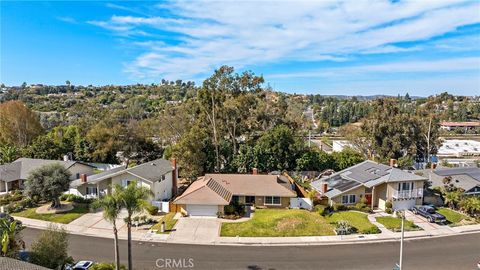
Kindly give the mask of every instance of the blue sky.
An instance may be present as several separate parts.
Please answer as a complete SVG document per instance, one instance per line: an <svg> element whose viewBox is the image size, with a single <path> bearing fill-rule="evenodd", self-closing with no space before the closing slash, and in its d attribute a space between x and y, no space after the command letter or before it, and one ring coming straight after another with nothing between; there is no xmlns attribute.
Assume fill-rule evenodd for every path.
<svg viewBox="0 0 480 270"><path fill-rule="evenodd" d="M480 95L480 1L444 1L440 0L396 1L351 1L243 1L165 1L161 2L93 1L0 1L1 32L0 81L8 85L18 85L22 83L62 84L68 79L74 84L88 85L148 83L159 83L162 78L192 80L199 84L222 64L234 66L238 71L250 70L265 77L266 81L275 89L287 92L356 95L387 94L393 95L409 93L423 96L448 91L455 94Z"/></svg>

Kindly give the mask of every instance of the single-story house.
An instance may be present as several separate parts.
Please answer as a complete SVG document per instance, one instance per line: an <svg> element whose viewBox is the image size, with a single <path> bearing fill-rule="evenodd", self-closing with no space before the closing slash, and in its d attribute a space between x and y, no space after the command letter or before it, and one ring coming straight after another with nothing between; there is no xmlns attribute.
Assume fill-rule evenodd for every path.
<svg viewBox="0 0 480 270"><path fill-rule="evenodd" d="M85 197L98 197L101 195L110 193L112 190L112 186L116 185L127 186L131 181L136 181L138 185L144 186L150 189L154 194L152 201L166 201L172 198L176 193L178 169L175 161L171 162L164 159L157 159L130 168L120 167L114 168L95 175L81 175L80 178L71 182L69 193Z"/></svg>
<svg viewBox="0 0 480 270"><path fill-rule="evenodd" d="M207 174L193 182L184 192L173 201L181 207L181 211L191 216L217 216L218 213L223 213L225 206L235 202L240 204L253 205L257 207L278 208L286 208L290 206L290 198L296 197L296 193L293 186L285 176L281 175L236 174Z"/></svg>
<svg viewBox="0 0 480 270"><path fill-rule="evenodd" d="M86 163L75 161L48 160L42 159L20 158L11 163L0 165L0 192L6 192L17 189L23 189L24 183L32 171L46 165L55 164L59 164L65 167L71 174L71 180L78 179L82 174L86 175L90 175L94 174L95 167Z"/></svg>
<svg viewBox="0 0 480 270"><path fill-rule="evenodd" d="M443 180L447 177L451 177L451 183L456 187L461 188L465 191L464 193L468 195L480 195L480 168L476 167L460 167L458 168L444 168L432 170L428 173L430 183L432 188L438 187L442 187L444 184Z"/></svg>
<svg viewBox="0 0 480 270"><path fill-rule="evenodd" d="M424 185L428 179L410 172L399 169L393 166L388 166L368 160L338 172L328 177L312 182L311 186L318 192L321 197L326 197L329 205L338 204L353 205L359 202L362 198L366 199L367 203L372 209L377 207L384 210L386 201L392 202L393 210L408 209L416 205L422 204Z"/></svg>

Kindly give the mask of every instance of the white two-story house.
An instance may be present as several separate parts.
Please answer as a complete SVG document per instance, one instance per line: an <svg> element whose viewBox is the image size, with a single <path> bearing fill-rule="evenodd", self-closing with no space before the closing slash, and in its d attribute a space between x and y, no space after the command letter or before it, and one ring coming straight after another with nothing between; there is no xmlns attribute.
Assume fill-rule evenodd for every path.
<svg viewBox="0 0 480 270"><path fill-rule="evenodd" d="M328 204L333 205L334 203L348 205L353 205L361 201L362 197L366 199L367 203L372 209L377 208L384 210L386 202L391 201L393 210L398 210L409 209L416 205L422 205L424 185L428 179L405 170L399 169L393 166L388 166L368 160L353 166L345 169L326 178L312 182L312 186L322 197L327 198Z"/></svg>

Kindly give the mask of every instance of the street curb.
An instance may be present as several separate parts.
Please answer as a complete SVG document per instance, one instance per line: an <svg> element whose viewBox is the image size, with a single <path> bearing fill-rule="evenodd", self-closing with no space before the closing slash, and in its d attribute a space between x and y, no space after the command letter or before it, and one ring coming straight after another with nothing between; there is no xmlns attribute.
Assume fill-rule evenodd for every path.
<svg viewBox="0 0 480 270"><path fill-rule="evenodd" d="M134 237L132 240L138 242L162 243L167 244L190 245L230 246L246 246L244 247L253 246L313 246L336 245L366 244L396 242L400 241L400 236L396 237L392 237L380 239L365 239L360 238L353 240L327 241L311 242L278 242L274 243L256 242L226 242L222 241L204 242L172 242L167 239L141 238ZM424 239L445 237L480 233L480 229L474 230L455 233L439 235L432 235L432 234L416 236L406 236L403 238L407 241L421 240ZM67 230L67 233L74 235L80 235L100 238L113 239L113 236L107 235L101 235L84 232L73 231ZM25 225L26 227L41 230L45 230L45 226ZM119 240L127 240L127 237L119 236ZM63 227L64 223L59 227Z"/></svg>

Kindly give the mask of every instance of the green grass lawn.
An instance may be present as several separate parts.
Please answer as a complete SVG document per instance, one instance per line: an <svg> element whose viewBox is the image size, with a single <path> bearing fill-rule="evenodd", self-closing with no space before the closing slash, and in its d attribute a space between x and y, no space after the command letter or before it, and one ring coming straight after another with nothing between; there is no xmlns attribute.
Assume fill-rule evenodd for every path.
<svg viewBox="0 0 480 270"><path fill-rule="evenodd" d="M299 236L311 236L334 235L334 227L327 222L324 217L315 212L310 212L305 210L295 209L257 209L251 219L245 222L233 223L223 223L221 227L221 236L228 236L232 237L236 236L247 237L276 237Z"/></svg>
<svg viewBox="0 0 480 270"><path fill-rule="evenodd" d="M367 234L371 234L380 233L380 230L368 220L367 215L368 214L352 211L344 211L340 212L336 212L332 214L326 216L327 222L331 223L335 223L341 220L345 220L353 227L357 228L358 233Z"/></svg>
<svg viewBox="0 0 480 270"><path fill-rule="evenodd" d="M177 214L174 212L167 214L160 219L158 223L151 227L152 230L157 230L157 234L161 234L160 230L161 224L164 220L165 222L165 232L163 233L170 233L177 221L177 220L172 218Z"/></svg>
<svg viewBox="0 0 480 270"><path fill-rule="evenodd" d="M388 229L396 232L401 231L401 219L396 217L393 217L388 216L384 217L377 217L376 220L383 225ZM410 231L421 230L421 228L417 226L411 221L405 220L404 223L404 230L406 231Z"/></svg>
<svg viewBox="0 0 480 270"><path fill-rule="evenodd" d="M437 209L437 212L445 216L450 225L454 226L459 224L462 220L470 220L470 218L468 216L458 212L452 210L448 208L443 207Z"/></svg>
<svg viewBox="0 0 480 270"><path fill-rule="evenodd" d="M26 218L42 220L52 222L67 224L78 218L84 214L89 212L88 206L82 205L75 205L73 210L67 212L55 214L39 214L35 212L37 208L30 208L16 213L12 213L12 216L24 217Z"/></svg>

